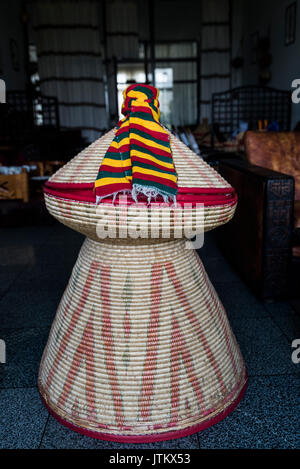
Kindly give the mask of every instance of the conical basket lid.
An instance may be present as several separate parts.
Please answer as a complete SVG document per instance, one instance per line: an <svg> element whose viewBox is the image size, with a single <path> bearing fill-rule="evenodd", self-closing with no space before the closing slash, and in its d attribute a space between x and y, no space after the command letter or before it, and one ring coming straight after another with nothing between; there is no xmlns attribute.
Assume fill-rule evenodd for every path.
<svg viewBox="0 0 300 469"><path fill-rule="evenodd" d="M178 189L177 202L181 204L185 202L202 202L206 205L210 205L235 204L236 198L233 188L210 166L201 158L176 137L170 134L172 155L178 176ZM114 137L114 128L94 142L76 156L69 162L55 173L46 184L45 189L45 193L53 196L84 202L95 202L96 200L93 190L94 182L96 178L103 158L110 144ZM106 197L105 202L111 200ZM118 197L115 202L118 203Z"/></svg>

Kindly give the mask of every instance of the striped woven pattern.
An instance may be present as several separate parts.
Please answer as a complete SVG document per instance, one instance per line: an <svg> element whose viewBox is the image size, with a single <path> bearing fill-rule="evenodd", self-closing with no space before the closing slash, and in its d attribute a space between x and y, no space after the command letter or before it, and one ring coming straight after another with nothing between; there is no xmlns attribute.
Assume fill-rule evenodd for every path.
<svg viewBox="0 0 300 469"><path fill-rule="evenodd" d="M203 189L208 188L222 188L227 189L231 187L229 183L216 171L190 149L182 142L169 133L173 160L176 167L178 178L178 189L199 188ZM50 179L51 182L60 183L78 184L89 183L93 185L98 173L99 167L115 135L115 128L105 134L82 151L54 174Z"/></svg>
<svg viewBox="0 0 300 469"><path fill-rule="evenodd" d="M130 192L136 202L139 193L147 196L148 202L160 195L167 203L170 197L175 201L177 190L177 175L174 167L170 145L170 138L168 132L164 130L159 121L159 113L158 90L150 85L136 84L130 86L123 92L124 98L122 113L126 116L119 123L112 141L105 155L95 182L95 190L98 203L105 197L113 195L114 197L120 192Z"/></svg>
<svg viewBox="0 0 300 469"><path fill-rule="evenodd" d="M223 307L195 251L185 249L184 241L173 241L151 246L129 246L120 250L118 246L86 240L81 250L71 278L60 304L41 363L39 378L39 389L46 403L55 414L84 432L93 431L95 436L122 441L131 438L166 439L171 432L187 431L195 425L204 424L217 416L221 416L237 399L246 383L244 363Z"/></svg>

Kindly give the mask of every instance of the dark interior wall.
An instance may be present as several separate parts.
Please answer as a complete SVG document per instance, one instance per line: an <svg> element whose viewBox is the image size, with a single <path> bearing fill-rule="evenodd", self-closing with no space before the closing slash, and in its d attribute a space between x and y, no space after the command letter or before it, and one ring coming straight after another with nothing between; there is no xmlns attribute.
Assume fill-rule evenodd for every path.
<svg viewBox="0 0 300 469"><path fill-rule="evenodd" d="M173 40L171 39L181 40L198 39L201 28L201 1L189 0L157 0L155 3L155 38L157 41L162 40Z"/></svg>
<svg viewBox="0 0 300 469"><path fill-rule="evenodd" d="M267 86L288 90L291 89L291 83L296 78L300 78L300 68L299 64L300 46L300 4L299 0L297 2L296 35L296 39L295 43L287 46L284 45L285 19L285 8L293 2L293 0L234 0L234 7L235 11L240 10L240 14L233 15L234 20L233 27L234 32L241 29L240 33L236 35L235 43L233 45L233 49L237 47L237 42L238 36L243 39L243 51L245 59L245 63L239 80L241 84L258 84L258 65L251 62L253 42L251 40L253 33L258 32L259 36L264 36L270 34L270 51L273 57L272 63L270 67L272 77ZM292 128L300 119L300 104L292 104Z"/></svg>
<svg viewBox="0 0 300 469"><path fill-rule="evenodd" d="M243 45L245 13L245 4L247 0L232 0L232 58L235 58L243 54ZM243 68L237 68L239 69L232 68L232 87L242 86L243 82Z"/></svg>
<svg viewBox="0 0 300 469"><path fill-rule="evenodd" d="M174 40L193 40L199 37L201 26L201 0L157 0L154 2L153 0L149 3L155 4L154 11L154 33L156 41ZM138 0L139 34L141 40L148 40L150 35L149 28L149 4L148 0Z"/></svg>
<svg viewBox="0 0 300 469"><path fill-rule="evenodd" d="M25 89L26 84L26 80L24 56L24 44L22 19L22 0L1 1L0 26L0 77L5 80L7 89Z"/></svg>

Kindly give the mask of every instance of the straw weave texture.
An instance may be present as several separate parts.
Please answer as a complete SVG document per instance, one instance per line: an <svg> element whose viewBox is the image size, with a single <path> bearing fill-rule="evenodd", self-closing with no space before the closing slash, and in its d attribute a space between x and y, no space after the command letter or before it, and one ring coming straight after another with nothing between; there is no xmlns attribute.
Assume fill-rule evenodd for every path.
<svg viewBox="0 0 300 469"><path fill-rule="evenodd" d="M40 367L39 384L40 391L46 402L57 415L82 428L114 435L148 435L184 429L212 418L225 410L238 396L246 381L243 360L223 307L195 251L185 249L185 241L171 241L148 246L127 246L126 250L87 239L83 245L68 285L58 309Z"/></svg>
<svg viewBox="0 0 300 469"><path fill-rule="evenodd" d="M221 188L228 189L232 187L211 167L179 140L170 134L173 157L178 175L178 186L184 188ZM100 164L114 135L114 130L111 130L80 153L51 177L50 182L69 184L92 183L96 178ZM101 212L94 203L91 203L45 194L46 205L51 214L63 223L72 228L79 231L92 239L97 240L96 227L99 222ZM196 207L192 207L190 226L195 233L210 230L229 221L234 214L237 203L232 201L227 204L204 206L204 219L199 220L198 216L201 209ZM115 222L119 228L118 219L120 215L121 208L118 204L111 207L117 218ZM161 216L160 227L167 221L167 209ZM145 232L149 224L148 216L150 211L146 217L146 223L142 224L142 228ZM174 238L174 222L171 222L170 238ZM129 216L127 220L129 224L134 218ZM109 205L104 199L100 205ZM144 241L145 244L153 242L149 239ZM141 239L136 242L141 243Z"/></svg>
<svg viewBox="0 0 300 469"><path fill-rule="evenodd" d="M39 387L41 395L51 410L65 422L99 437L104 434L119 439L133 437L145 437L155 440L158 434L167 440L169 432L180 432L212 421L234 406L243 390L247 379L243 360L223 307L195 251L186 248L185 231L178 237L175 207L163 208L156 224L156 237L149 237L152 228L150 208L146 206L139 221L141 232L140 237L136 239L126 235L124 239L119 236L124 206L102 203L97 207L93 202L85 202L48 193L45 197L47 208L59 221L87 236L58 309L42 359L39 375ZM179 188L217 188L230 189L230 185L216 172L182 143L171 136L171 146L178 177ZM93 183L104 155L114 135L111 130L70 161L51 178L51 182L67 184ZM197 233L212 229L230 220L234 213L236 201L203 207L183 208L183 213L189 215L184 225ZM103 212L108 216L110 228L115 228L118 236L102 239L98 235L103 223ZM128 212L125 224L129 226L136 220L134 213ZM170 230L166 237L165 227Z"/></svg>
<svg viewBox="0 0 300 469"><path fill-rule="evenodd" d="M170 133L171 143L171 149L178 176L178 187L195 187L199 188L214 187L230 187L230 185L210 166L183 143ZM51 177L50 181L58 183L90 183L95 181L101 162L114 136L114 128L87 147L74 158L59 170Z"/></svg>

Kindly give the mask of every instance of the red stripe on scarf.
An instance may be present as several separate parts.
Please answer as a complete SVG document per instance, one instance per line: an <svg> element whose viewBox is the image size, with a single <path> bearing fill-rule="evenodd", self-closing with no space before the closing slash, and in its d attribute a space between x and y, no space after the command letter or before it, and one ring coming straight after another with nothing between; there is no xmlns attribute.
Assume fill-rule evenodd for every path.
<svg viewBox="0 0 300 469"><path fill-rule="evenodd" d="M115 184L111 184L104 186L101 187L102 191L101 196L106 196L112 194L116 192L120 192L124 190L131 190L131 183L117 183Z"/></svg>
<svg viewBox="0 0 300 469"><path fill-rule="evenodd" d="M163 156L169 158L172 162L172 157L171 153L157 148L153 146L149 145L146 144L142 142L131 137L130 142L131 140L131 143L141 147L149 151L151 151L158 155Z"/></svg>
<svg viewBox="0 0 300 469"><path fill-rule="evenodd" d="M151 131L151 136L152 136L157 139L167 142L169 141L169 135L162 132L155 131ZM139 130L143 132L145 132L145 127L141 125L133 123L132 123L130 127L133 129ZM149 132L147 131L146 131L147 133Z"/></svg>
<svg viewBox="0 0 300 469"><path fill-rule="evenodd" d="M112 173L119 173L124 172L130 170L131 170L131 166L121 167L117 167L105 165L102 165L101 167L101 171L108 171Z"/></svg>
<svg viewBox="0 0 300 469"><path fill-rule="evenodd" d="M137 171L133 170L134 177L138 179L146 180L151 182L152 181L157 183L161 185L166 185L168 186L176 189L177 188L177 184L170 180L165 179L151 175L144 174ZM149 184L150 186L152 185L150 184Z"/></svg>
<svg viewBox="0 0 300 469"><path fill-rule="evenodd" d="M152 161L151 164L151 166L153 166L159 169L163 170L167 170L175 174L177 174L176 173L175 169L171 168L167 168L159 164ZM145 159L141 157L134 156L133 159L133 167L136 162L138 162L148 164L149 164L149 160Z"/></svg>

